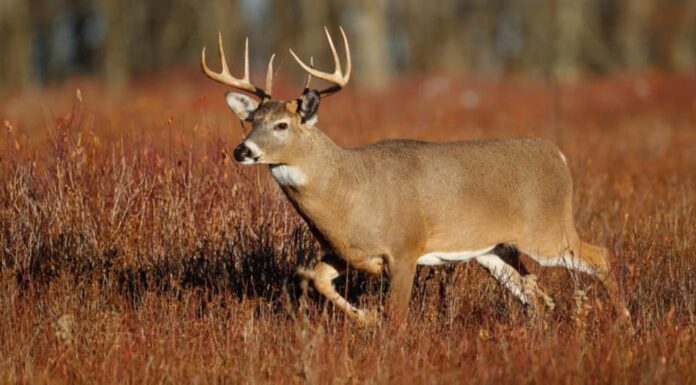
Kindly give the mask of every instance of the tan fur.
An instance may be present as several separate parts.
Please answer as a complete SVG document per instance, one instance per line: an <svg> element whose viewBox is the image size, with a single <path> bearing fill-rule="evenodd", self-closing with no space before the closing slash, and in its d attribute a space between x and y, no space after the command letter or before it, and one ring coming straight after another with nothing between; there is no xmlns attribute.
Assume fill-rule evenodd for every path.
<svg viewBox="0 0 696 385"><path fill-rule="evenodd" d="M285 108L287 112L294 113L296 110L297 112L298 105L297 101L290 101L285 104Z"/></svg>
<svg viewBox="0 0 696 385"><path fill-rule="evenodd" d="M244 164L270 164L272 174L299 213L306 221L327 252L327 256L311 270L302 270L300 275L313 281L316 289L352 318L364 324L370 317L363 311L355 308L336 292L331 282L343 271L346 264L372 274L380 274L386 265L392 278L389 306L396 321L406 313L417 263L436 264L475 259L524 304L529 304L528 292L542 292L525 277L526 269L515 265L520 250L544 265L561 265L597 275L613 296L617 287L609 272L606 249L582 242L577 235L572 218L572 183L565 157L555 146L541 139L516 138L447 143L429 143L405 140L385 141L354 149L341 148L316 127L319 101L343 89L350 79L351 59L348 38L340 27L346 56L344 72L329 31L324 28L334 61L334 72L320 71L304 62L290 49L292 56L309 75L302 96L294 101L271 100L273 56L269 62L265 91L251 84L248 73L248 50L245 50L245 76L239 80L230 74L225 61L220 36L218 42L222 71L213 73L206 65L204 48L201 57L202 70L212 79L257 96L260 103L242 94L230 92L226 96L227 103L242 121L253 121L252 131L234 151L235 159ZM331 83L325 90L309 89L312 77Z"/></svg>
<svg viewBox="0 0 696 385"><path fill-rule="evenodd" d="M406 140L384 141L353 149L341 148L316 127L301 124L299 116L291 111L297 108L296 102L269 101L260 106L254 118L254 128L247 138L265 150L260 162L293 166L304 174L306 182L299 186L282 186L283 190L329 253L340 258L354 268L378 275L386 265L393 280L389 306L398 314L406 311L418 257L428 253L476 250L501 244L511 244L540 262L561 256L568 256L584 262L605 284L612 295L616 293L616 285L610 277L606 249L582 242L576 232L572 215L572 183L570 173L557 147L545 140L534 138L514 138L445 143L430 143ZM349 305L333 288L330 282L343 268L335 257L317 265L314 278L316 288L352 317L364 321L363 313ZM270 138L273 125L279 120L291 122L286 143L280 145Z"/></svg>

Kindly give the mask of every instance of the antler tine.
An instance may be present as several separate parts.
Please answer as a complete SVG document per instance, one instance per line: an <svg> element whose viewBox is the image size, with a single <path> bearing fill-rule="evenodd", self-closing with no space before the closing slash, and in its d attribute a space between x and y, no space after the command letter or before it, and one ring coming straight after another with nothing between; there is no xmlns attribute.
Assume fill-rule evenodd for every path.
<svg viewBox="0 0 696 385"><path fill-rule="evenodd" d="M339 28L343 37L346 54L346 72L344 75L338 55L328 29L325 26L325 31L327 36L335 66L334 72L330 73L319 71L313 68L313 66L308 66L303 62L299 58L291 48L290 53L300 66L310 75L332 83L335 85L320 91L320 95L330 95L342 89L348 83L350 76L351 66L350 51L346 35L342 28Z"/></svg>
<svg viewBox="0 0 696 385"><path fill-rule="evenodd" d="M325 25L324 27L325 32L331 51L332 55L335 65L334 75L338 75L341 74L342 76L342 68L339 57L332 39L327 27Z"/></svg>
<svg viewBox="0 0 696 385"><path fill-rule="evenodd" d="M219 31L218 36L218 49L220 57L221 67L221 71L218 73L213 71L207 66L206 59L206 47L203 47L201 55L201 66L204 73L210 78L218 82L240 90L252 93L262 99L270 98L270 92L267 92L262 89L255 86L250 82L249 71L248 48L248 37L245 42L244 67L244 77L241 79L237 79L230 74L228 66L226 62L221 33ZM270 68L272 68L272 64L269 62ZM269 83L267 77L267 86Z"/></svg>
<svg viewBox="0 0 696 385"><path fill-rule="evenodd" d="M249 70L249 62L248 55L249 41L247 36L245 39L245 44L244 65L244 78L241 80L248 83L250 83Z"/></svg>
<svg viewBox="0 0 696 385"><path fill-rule="evenodd" d="M346 83L349 81L351 73L352 65L349 45L348 40L344 31L342 27L339 26L339 29L342 35L343 40L344 44L344 48L346 53L346 72L344 76L345 82Z"/></svg>
<svg viewBox="0 0 696 385"><path fill-rule="evenodd" d="M272 54L269 60L267 71L266 80L265 86L266 92L269 96L272 95L273 70L273 62L276 54Z"/></svg>
<svg viewBox="0 0 696 385"><path fill-rule="evenodd" d="M303 93L308 92L312 77L311 73L308 73L307 80L304 89ZM310 67L313 68L314 68L314 63L313 56L311 56L310 59Z"/></svg>
<svg viewBox="0 0 696 385"><path fill-rule="evenodd" d="M223 45L221 33L222 32L218 31L218 49L221 62L221 73L225 75L229 75L229 70L228 66L226 62L226 58Z"/></svg>

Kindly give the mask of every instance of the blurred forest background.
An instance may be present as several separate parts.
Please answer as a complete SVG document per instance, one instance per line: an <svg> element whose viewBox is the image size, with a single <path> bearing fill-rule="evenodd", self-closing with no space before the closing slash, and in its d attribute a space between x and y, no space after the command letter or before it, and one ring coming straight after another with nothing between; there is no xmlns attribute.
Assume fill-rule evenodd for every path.
<svg viewBox="0 0 696 385"><path fill-rule="evenodd" d="M14 92L81 74L103 76L110 88L123 88L132 76L169 68L193 68L198 61L201 46L214 44L216 32L221 29L232 66L241 65L232 55L240 55L245 35L250 37L251 56L256 68L261 68L273 49L287 60L287 48L294 47L303 55L327 55L321 26L344 26L352 43L357 84L381 87L393 76L404 73L445 71L454 75L495 77L510 76L569 82L590 75L656 69L670 71L684 71L694 68L696 61L696 0L371 0L238 0L168 0L0 0L0 92Z"/></svg>

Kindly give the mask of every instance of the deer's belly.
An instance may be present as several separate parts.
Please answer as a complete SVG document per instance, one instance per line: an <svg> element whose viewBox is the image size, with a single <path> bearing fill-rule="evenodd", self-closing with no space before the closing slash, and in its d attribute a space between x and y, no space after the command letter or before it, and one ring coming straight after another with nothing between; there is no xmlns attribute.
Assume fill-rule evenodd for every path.
<svg viewBox="0 0 696 385"><path fill-rule="evenodd" d="M477 250L452 252L431 252L423 255L417 259L417 264L422 265L439 265L465 262L473 259L477 257L489 254L496 245Z"/></svg>

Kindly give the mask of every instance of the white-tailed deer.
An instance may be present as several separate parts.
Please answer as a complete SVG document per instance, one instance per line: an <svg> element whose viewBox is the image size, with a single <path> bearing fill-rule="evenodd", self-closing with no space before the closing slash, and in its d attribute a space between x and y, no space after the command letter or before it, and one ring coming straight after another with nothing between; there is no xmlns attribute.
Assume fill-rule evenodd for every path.
<svg viewBox="0 0 696 385"><path fill-rule="evenodd" d="M346 56L345 73L328 31L327 37L335 65L334 73L321 72L305 64L290 50L293 57L310 76L301 98L288 101L271 99L272 59L269 63L265 91L249 82L247 43L244 78L238 79L230 76L220 38L218 42L222 71L216 74L207 67L203 49L201 65L205 74L214 80L259 97L257 101L243 94L231 92L226 94L227 103L240 119L252 123L252 130L234 151L235 160L243 164L267 164L274 178L325 249L326 257L310 270L299 270L302 276L313 281L316 289L351 318L363 323L368 321L367 313L351 305L333 287L332 281L342 273L347 265L372 274L381 274L385 267L391 276L388 310L402 317L407 310L417 264L438 265L475 260L525 305L530 304L530 291L524 289L526 271L517 258L521 251L544 266L563 266L594 275L600 279L611 296L616 296L616 283L610 274L606 249L583 242L576 233L572 213L572 181L564 156L553 144L537 138L513 138L445 143L431 143L408 140L388 140L357 148L341 148L317 127L320 100L339 91L349 82L351 67L350 51L345 33L341 30ZM320 91L308 88L311 75L333 85Z"/></svg>

